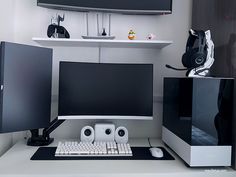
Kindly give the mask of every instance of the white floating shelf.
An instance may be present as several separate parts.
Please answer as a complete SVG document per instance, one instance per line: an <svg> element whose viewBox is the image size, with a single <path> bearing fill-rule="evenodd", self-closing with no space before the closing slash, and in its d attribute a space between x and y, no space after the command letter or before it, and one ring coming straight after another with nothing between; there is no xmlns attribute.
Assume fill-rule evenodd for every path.
<svg viewBox="0 0 236 177"><path fill-rule="evenodd" d="M69 39L41 38L32 38L32 40L36 42L42 46L54 46L73 47L99 47L118 48L155 48L160 49L165 47L173 43L173 41L155 40L114 40L94 39Z"/></svg>

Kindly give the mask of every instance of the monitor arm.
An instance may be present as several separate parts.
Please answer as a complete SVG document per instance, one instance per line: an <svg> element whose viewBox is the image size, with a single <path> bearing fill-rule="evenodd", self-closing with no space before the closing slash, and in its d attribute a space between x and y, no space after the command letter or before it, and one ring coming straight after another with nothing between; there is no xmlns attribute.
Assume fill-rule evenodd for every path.
<svg viewBox="0 0 236 177"><path fill-rule="evenodd" d="M36 129L30 130L31 134L31 136L28 140L27 145L30 146L45 146L50 144L55 140L52 138L50 138L50 133L52 132L66 120L60 120L57 118L56 118L50 123L49 127L43 129L42 135L39 135L39 129Z"/></svg>

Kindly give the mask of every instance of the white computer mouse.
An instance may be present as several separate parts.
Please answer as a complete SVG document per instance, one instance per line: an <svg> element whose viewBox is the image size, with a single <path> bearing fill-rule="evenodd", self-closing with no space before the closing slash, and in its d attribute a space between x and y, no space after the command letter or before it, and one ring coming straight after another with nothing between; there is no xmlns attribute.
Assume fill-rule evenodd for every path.
<svg viewBox="0 0 236 177"><path fill-rule="evenodd" d="M159 148L154 147L156 148L151 148L149 149L151 153L152 156L158 158L162 158L163 156L163 151Z"/></svg>

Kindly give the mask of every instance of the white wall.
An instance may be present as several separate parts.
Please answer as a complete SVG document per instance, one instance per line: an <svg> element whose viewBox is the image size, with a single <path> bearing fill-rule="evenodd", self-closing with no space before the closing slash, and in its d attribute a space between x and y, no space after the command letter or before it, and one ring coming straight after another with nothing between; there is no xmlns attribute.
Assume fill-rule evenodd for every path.
<svg viewBox="0 0 236 177"><path fill-rule="evenodd" d="M5 40L14 42L14 16L15 18L14 9L14 0L5 0L1 2L0 11L0 22L1 26L0 35L0 41L4 41Z"/></svg>
<svg viewBox="0 0 236 177"><path fill-rule="evenodd" d="M0 41L6 41L4 40L10 41L14 41L14 0L6 0L2 2L1 1L0 12L0 22L1 26L0 35ZM12 144L12 134L0 134L0 157Z"/></svg>
<svg viewBox="0 0 236 177"><path fill-rule="evenodd" d="M145 39L148 33L153 33L157 35L157 39L164 40L173 40L173 44L161 50L153 49L129 49L121 48L117 49L113 48L102 48L102 62L147 63L154 63L154 94L161 98L163 92L162 88L163 76L182 76L186 73L173 71L164 68L166 63L181 67L181 56L184 51L189 29L191 24L191 0L173 0L173 12L171 15L157 16L139 16L112 14L112 34L116 36L117 39L127 39L127 34L130 29L133 29L137 34L137 39ZM36 0L22 0L20 1L15 1L15 9L14 38L16 42L37 45L37 44L32 41L32 37L46 37L47 28L50 23L51 16L57 13L65 13L66 18L62 25L65 26L70 33L72 38L81 38L81 35L85 35L85 13L53 10L39 7L36 6ZM53 92L54 98L57 98L58 90L58 75L59 61L64 60L98 62L98 48L54 47L53 86ZM154 121L113 121L118 125L123 125L128 127L131 137L161 137L162 107L162 103L157 101L154 105ZM78 137L81 127L87 124L92 125L96 122L92 121L85 121L78 120L74 121L67 121L53 133L53 137L73 138ZM91 25L90 33L95 33L95 13L90 13ZM54 99L52 115L52 118L57 116L57 99Z"/></svg>

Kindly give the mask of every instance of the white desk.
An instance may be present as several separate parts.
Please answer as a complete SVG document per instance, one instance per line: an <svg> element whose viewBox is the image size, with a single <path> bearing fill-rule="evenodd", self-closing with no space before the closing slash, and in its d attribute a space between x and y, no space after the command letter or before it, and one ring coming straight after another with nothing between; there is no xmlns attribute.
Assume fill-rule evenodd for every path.
<svg viewBox="0 0 236 177"><path fill-rule="evenodd" d="M7 152L0 158L0 177L13 177L17 176L26 177L39 177L43 176L58 177L118 177L122 176L125 177L236 177L236 171L228 168L213 169L209 169L197 168L198 169L187 168L184 164L179 158L175 156L176 160L168 161L157 160L155 161L125 161L115 160L117 161L108 160L100 161L102 160L64 161L30 161L31 156L37 151L37 147L32 147L26 146L26 142L21 141L15 145ZM148 146L147 140L131 140L130 142L131 146ZM152 145L162 145L161 141L155 140L151 140ZM50 146L54 146L58 143L56 142Z"/></svg>

